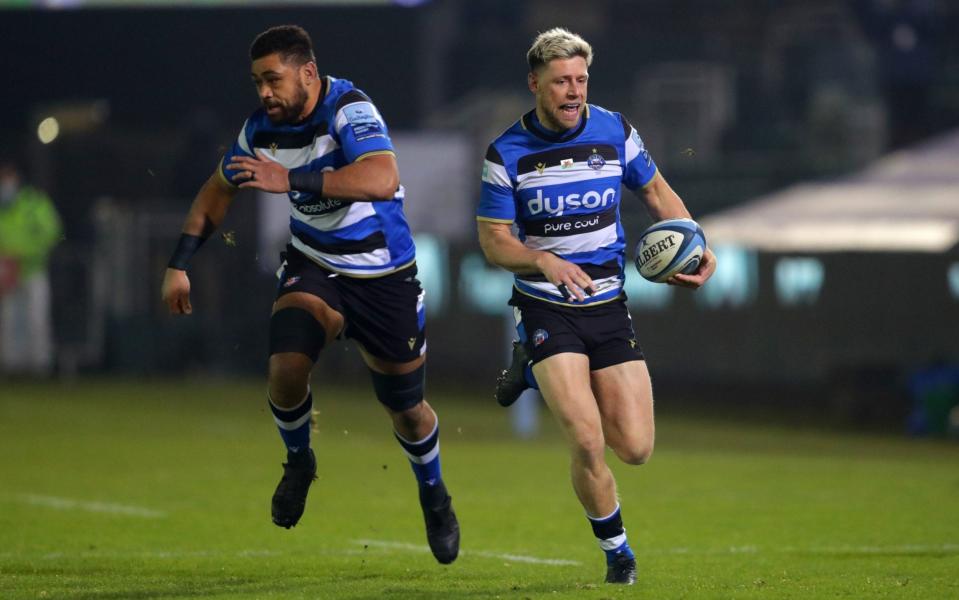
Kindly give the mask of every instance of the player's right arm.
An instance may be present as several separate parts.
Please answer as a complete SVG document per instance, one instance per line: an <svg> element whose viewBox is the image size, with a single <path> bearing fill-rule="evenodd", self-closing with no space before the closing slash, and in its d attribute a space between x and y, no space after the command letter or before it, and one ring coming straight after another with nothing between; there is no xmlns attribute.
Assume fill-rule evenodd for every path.
<svg viewBox="0 0 959 600"><path fill-rule="evenodd" d="M512 232L511 226L516 216L513 184L498 150L491 144L484 161L480 202L477 212L477 223L480 246L489 262L518 274L541 274L551 283L567 291L579 301L585 300L585 290L592 287L592 280L580 267L551 253L526 247Z"/></svg>
<svg viewBox="0 0 959 600"><path fill-rule="evenodd" d="M542 273L547 280L561 289L567 289L579 302L585 299L586 290L592 288L592 280L579 266L548 252L528 248L517 238L512 233L510 224L478 219L478 232L480 245L488 261L517 274L525 274Z"/></svg>
<svg viewBox="0 0 959 600"><path fill-rule="evenodd" d="M237 189L226 180L219 166L217 171L204 183L194 200L185 220L177 247L165 272L161 290L162 299L172 314L191 314L192 310L189 296L190 292L190 283L186 270L189 259L222 222L236 193Z"/></svg>

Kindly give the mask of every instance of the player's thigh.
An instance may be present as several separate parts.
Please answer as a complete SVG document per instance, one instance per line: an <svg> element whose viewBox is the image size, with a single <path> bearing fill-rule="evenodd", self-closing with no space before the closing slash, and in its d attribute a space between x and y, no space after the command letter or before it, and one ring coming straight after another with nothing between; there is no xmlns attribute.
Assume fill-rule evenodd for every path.
<svg viewBox="0 0 959 600"><path fill-rule="evenodd" d="M533 371L539 385L542 396L572 445L582 451L593 453L602 452L604 445L601 417L590 385L589 358L584 354L568 352L552 355L534 364Z"/></svg>
<svg viewBox="0 0 959 600"><path fill-rule="evenodd" d="M344 327L344 316L337 310L331 307L324 299L309 292L293 292L280 296L274 303L271 315L275 315L285 309L299 309L308 312L323 329L324 343L328 344L335 340Z"/></svg>
<svg viewBox="0 0 959 600"><path fill-rule="evenodd" d="M344 320L342 314L330 307L326 301L310 292L296 291L280 295L273 304L270 327L270 352L268 364L268 376L270 391L275 400L284 404L294 401L304 393L310 372L322 348L332 342L343 328Z"/></svg>
<svg viewBox="0 0 959 600"><path fill-rule="evenodd" d="M362 344L358 342L358 347L365 363L369 369L375 372L387 375L404 375L413 372L425 363L426 354L424 353L412 360L404 361L391 360L371 355Z"/></svg>
<svg viewBox="0 0 959 600"><path fill-rule="evenodd" d="M270 352L268 364L268 378L271 397L281 407L297 404L305 394L311 370L322 348L334 340L339 331L343 328L343 316L318 297L306 292L292 292L280 296L274 303L270 326Z"/></svg>
<svg viewBox="0 0 959 600"><path fill-rule="evenodd" d="M652 453L655 437L653 397L650 375L645 360L631 360L593 371L590 375L591 385L601 416L607 443L621 459L630 464L640 464L646 461Z"/></svg>
<svg viewBox="0 0 959 600"><path fill-rule="evenodd" d="M331 277L332 272L321 267L306 257L292 246L288 246L278 276L277 296L273 306L271 320L282 311L303 311L314 319L323 331L321 345L329 344L342 332L345 322L342 295L337 285L337 277ZM315 331L316 327L304 317L303 313L287 312L297 316L290 322L300 322L305 329Z"/></svg>
<svg viewBox="0 0 959 600"><path fill-rule="evenodd" d="M400 375L416 370L423 364L426 350L425 313L425 294L416 276L417 271L415 265L382 277L363 279L340 278L339 285L347 323L344 335L357 343L361 349L364 360L371 370L378 373Z"/></svg>

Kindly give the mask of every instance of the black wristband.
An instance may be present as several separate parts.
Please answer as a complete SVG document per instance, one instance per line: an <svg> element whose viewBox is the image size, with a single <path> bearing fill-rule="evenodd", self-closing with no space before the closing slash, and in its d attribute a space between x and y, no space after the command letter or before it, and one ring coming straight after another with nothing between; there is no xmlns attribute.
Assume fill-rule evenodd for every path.
<svg viewBox="0 0 959 600"><path fill-rule="evenodd" d="M189 261L202 245L205 242L206 238L194 235L183 233L180 237L176 248L168 264L168 268L182 270L186 270L188 265Z"/></svg>
<svg viewBox="0 0 959 600"><path fill-rule="evenodd" d="M321 171L313 171L307 170L291 169L288 173L288 179L291 190L310 193L323 198L324 173Z"/></svg>

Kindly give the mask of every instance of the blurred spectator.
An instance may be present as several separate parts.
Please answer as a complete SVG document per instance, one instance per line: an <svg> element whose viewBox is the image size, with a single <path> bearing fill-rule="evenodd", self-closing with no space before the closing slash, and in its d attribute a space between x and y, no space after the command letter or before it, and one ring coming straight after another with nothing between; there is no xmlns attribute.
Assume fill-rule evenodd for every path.
<svg viewBox="0 0 959 600"><path fill-rule="evenodd" d="M53 346L51 324L50 287L47 271L49 254L62 237L62 228L60 218L50 198L41 191L22 184L20 174L14 163L0 159L0 372L39 375L48 374L53 365Z"/></svg>
<svg viewBox="0 0 959 600"><path fill-rule="evenodd" d="M934 130L931 95L938 71L937 49L941 47L942 19L935 0L857 0L856 4L865 32L878 50L881 86L889 114L891 147L896 148L911 144L929 135Z"/></svg>
<svg viewBox="0 0 959 600"><path fill-rule="evenodd" d="M956 422L956 410L959 405L959 365L951 363L943 358L938 358L910 375L908 386L914 405L907 424L909 433L915 435L946 435L959 436L959 429Z"/></svg>

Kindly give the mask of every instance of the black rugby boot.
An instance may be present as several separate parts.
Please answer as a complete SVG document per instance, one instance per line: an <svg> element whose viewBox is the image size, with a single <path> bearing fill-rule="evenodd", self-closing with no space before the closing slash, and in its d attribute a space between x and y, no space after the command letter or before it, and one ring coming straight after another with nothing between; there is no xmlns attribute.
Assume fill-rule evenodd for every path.
<svg viewBox="0 0 959 600"><path fill-rule="evenodd" d="M419 497L425 520L427 539L431 550L437 561L443 564L450 564L458 557L460 538L460 530L457 518L451 506L451 498L448 494L444 484L441 482L435 486L429 487L425 486L420 488Z"/></svg>
<svg viewBox="0 0 959 600"><path fill-rule="evenodd" d="M497 379L494 397L500 406L507 407L511 406L528 387L525 377L525 368L530 360L523 344L518 341L512 341L513 347L512 356L509 368L503 370Z"/></svg>
<svg viewBox="0 0 959 600"><path fill-rule="evenodd" d="M307 448L305 452L287 453L287 462L283 464L284 473L277 487L272 499L272 520L277 525L288 529L296 525L304 511L309 487L316 478L316 461L312 448Z"/></svg>
<svg viewBox="0 0 959 600"><path fill-rule="evenodd" d="M637 577L637 566L635 558L620 554L615 557L612 562L608 563L608 567L605 581L606 583L630 585L635 584Z"/></svg>

